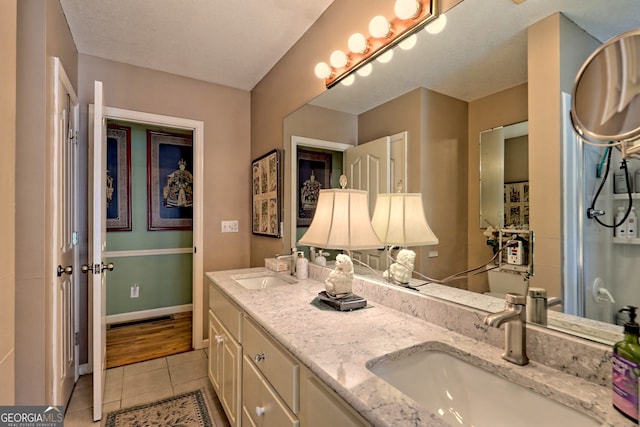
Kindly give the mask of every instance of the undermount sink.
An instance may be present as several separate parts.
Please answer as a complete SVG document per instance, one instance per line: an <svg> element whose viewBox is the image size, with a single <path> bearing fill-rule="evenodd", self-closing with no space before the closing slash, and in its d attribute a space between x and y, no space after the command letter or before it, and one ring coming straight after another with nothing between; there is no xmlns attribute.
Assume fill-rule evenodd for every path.
<svg viewBox="0 0 640 427"><path fill-rule="evenodd" d="M265 273L260 273L252 275L246 275L232 276L232 279L245 288L251 290L255 290L271 288L281 286L289 285L297 283L296 280L288 276Z"/></svg>
<svg viewBox="0 0 640 427"><path fill-rule="evenodd" d="M485 426L510 425L522 427L557 426L601 426L599 422L575 410L544 397L526 388L447 353L440 344L438 350L422 347L404 350L369 361L366 366L371 372L452 425L480 427Z"/></svg>

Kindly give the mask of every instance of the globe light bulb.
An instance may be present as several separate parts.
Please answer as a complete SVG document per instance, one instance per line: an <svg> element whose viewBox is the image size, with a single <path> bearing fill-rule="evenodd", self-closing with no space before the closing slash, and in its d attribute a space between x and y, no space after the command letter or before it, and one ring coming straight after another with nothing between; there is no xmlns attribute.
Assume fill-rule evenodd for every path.
<svg viewBox="0 0 640 427"><path fill-rule="evenodd" d="M366 52L367 48L367 42L365 36L360 33L355 33L349 37L348 44L349 50L354 53L359 53L361 54Z"/></svg>
<svg viewBox="0 0 640 427"><path fill-rule="evenodd" d="M396 0L394 7L394 12L397 17L402 20L413 18L417 16L420 10L420 3L415 0Z"/></svg>
<svg viewBox="0 0 640 427"><path fill-rule="evenodd" d="M368 63L363 66L359 68L356 72L359 76L366 77L370 75L373 69L373 67L371 63Z"/></svg>
<svg viewBox="0 0 640 427"><path fill-rule="evenodd" d="M378 38L382 38L388 36L390 32L390 27L389 23L385 17L378 15L373 18L370 22L369 27L369 31L372 37Z"/></svg>
<svg viewBox="0 0 640 427"><path fill-rule="evenodd" d="M409 50L415 46L417 42L417 34L413 34L408 37L398 44L401 49L405 50Z"/></svg>
<svg viewBox="0 0 640 427"><path fill-rule="evenodd" d="M346 54L342 51L341 50L337 50L332 53L330 57L330 61L331 65L335 68L342 68L346 66L348 62L348 58Z"/></svg>
<svg viewBox="0 0 640 427"><path fill-rule="evenodd" d="M390 49L388 50L376 58L377 61L381 63L388 63L393 57L393 51L394 50Z"/></svg>
<svg viewBox="0 0 640 427"><path fill-rule="evenodd" d="M319 62L315 67L315 74L318 78L323 79L324 79L328 78L331 74L331 69L327 63L323 62Z"/></svg>
<svg viewBox="0 0 640 427"><path fill-rule="evenodd" d="M437 34L441 32L446 26L447 22L447 17L443 14L431 22L425 27L427 32L430 34Z"/></svg>
<svg viewBox="0 0 640 427"><path fill-rule="evenodd" d="M341 83L346 86L349 86L353 84L355 80L355 76L352 74L348 76L341 80Z"/></svg>

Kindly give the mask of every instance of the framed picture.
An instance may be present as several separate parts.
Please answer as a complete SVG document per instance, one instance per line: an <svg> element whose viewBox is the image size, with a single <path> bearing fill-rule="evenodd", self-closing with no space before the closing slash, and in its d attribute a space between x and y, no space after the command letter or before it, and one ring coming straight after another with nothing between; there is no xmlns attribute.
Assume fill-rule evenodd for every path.
<svg viewBox="0 0 640 427"><path fill-rule="evenodd" d="M504 222L505 226L514 226L519 229L527 229L529 225L529 182L518 182L514 183L508 183L504 185Z"/></svg>
<svg viewBox="0 0 640 427"><path fill-rule="evenodd" d="M280 226L279 179L279 151L276 149L252 161L252 233L275 237L280 237Z"/></svg>
<svg viewBox="0 0 640 427"><path fill-rule="evenodd" d="M118 126L111 124L107 126L107 160L106 183L106 227L108 232L119 231L132 231L131 212L131 127Z"/></svg>
<svg viewBox="0 0 640 427"><path fill-rule="evenodd" d="M302 150L298 150L297 155L298 162L297 169L298 173L297 180L297 195L296 199L297 207L297 226L302 227L309 226L315 213L320 189L326 189L330 188L331 177L332 157L331 153Z"/></svg>
<svg viewBox="0 0 640 427"><path fill-rule="evenodd" d="M193 218L193 189L195 184L193 174L193 144L191 135L186 135L152 131L147 130L148 213L148 230L191 230Z"/></svg>

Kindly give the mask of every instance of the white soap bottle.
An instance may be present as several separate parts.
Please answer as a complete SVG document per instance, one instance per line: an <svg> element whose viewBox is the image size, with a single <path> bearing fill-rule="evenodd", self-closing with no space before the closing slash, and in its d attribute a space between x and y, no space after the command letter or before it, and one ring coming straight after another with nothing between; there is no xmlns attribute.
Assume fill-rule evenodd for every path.
<svg viewBox="0 0 640 427"><path fill-rule="evenodd" d="M637 227L637 216L635 212L635 207L631 207L631 210L628 217L626 221L626 237L629 238L637 238L638 234Z"/></svg>
<svg viewBox="0 0 640 427"><path fill-rule="evenodd" d="M296 275L297 279L303 280L308 278L308 268L309 260L304 257L304 253L302 252L298 252L298 257L296 261Z"/></svg>
<svg viewBox="0 0 640 427"><path fill-rule="evenodd" d="M622 224L615 228L615 237L622 238L627 237L627 222L625 221L623 222L624 217L626 212L626 208L624 207L619 207L618 209L618 213L615 219L615 224L618 224L622 222Z"/></svg>
<svg viewBox="0 0 640 427"><path fill-rule="evenodd" d="M314 261L317 264L322 266L326 266L326 259L325 255L329 254L327 253L326 253L321 250L320 250Z"/></svg>

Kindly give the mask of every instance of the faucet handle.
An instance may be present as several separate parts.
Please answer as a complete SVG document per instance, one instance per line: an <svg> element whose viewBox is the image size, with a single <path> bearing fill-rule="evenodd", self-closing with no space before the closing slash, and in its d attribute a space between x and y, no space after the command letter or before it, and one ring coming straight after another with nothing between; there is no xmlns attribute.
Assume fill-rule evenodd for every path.
<svg viewBox="0 0 640 427"><path fill-rule="evenodd" d="M517 305L526 305L526 296L518 294L512 293L508 293L505 295L505 299L507 303Z"/></svg>

